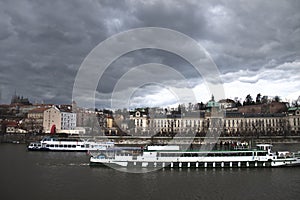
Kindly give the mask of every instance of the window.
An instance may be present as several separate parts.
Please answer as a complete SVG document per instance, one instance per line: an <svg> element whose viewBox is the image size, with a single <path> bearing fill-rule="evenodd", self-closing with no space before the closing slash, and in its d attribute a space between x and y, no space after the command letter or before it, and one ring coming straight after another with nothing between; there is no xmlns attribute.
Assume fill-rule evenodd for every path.
<svg viewBox="0 0 300 200"><path fill-rule="evenodd" d="M265 156L266 154L266 152L257 152L257 156Z"/></svg>

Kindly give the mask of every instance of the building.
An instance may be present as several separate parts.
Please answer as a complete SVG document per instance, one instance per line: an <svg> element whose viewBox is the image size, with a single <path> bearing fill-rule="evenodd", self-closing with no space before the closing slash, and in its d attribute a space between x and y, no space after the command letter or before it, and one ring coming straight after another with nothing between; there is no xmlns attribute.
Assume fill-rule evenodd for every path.
<svg viewBox="0 0 300 200"><path fill-rule="evenodd" d="M141 110L137 110L130 113L130 118L134 123L135 132L141 135L171 136L175 134L188 134L190 131L198 136L205 136L209 130L210 131L216 128L221 131L221 136L238 136L242 137L257 136L269 136L274 135L278 136L293 135L300 135L300 107L290 108L288 113L283 111L287 108L284 103L274 102L269 103L267 112L261 113L262 109L262 105L258 105L259 111L251 113L248 111L245 113L230 109L224 113L221 108L220 103L216 103L213 98L207 103L205 111L197 111L181 113L156 113L148 114Z"/></svg>
<svg viewBox="0 0 300 200"><path fill-rule="evenodd" d="M130 114L130 121L131 119L134 123L134 132L138 132L142 133L146 131L146 128L148 128L148 113L143 109L139 110L131 111Z"/></svg>
<svg viewBox="0 0 300 200"><path fill-rule="evenodd" d="M188 112L183 115L178 113L174 114L164 115L158 115L154 117L149 119L149 124L150 128L152 131L161 135L172 135L180 133L180 134L191 131L195 133L195 132L199 132L204 129L204 125L205 121L204 116L202 112Z"/></svg>
<svg viewBox="0 0 300 200"><path fill-rule="evenodd" d="M5 133L11 134L18 133L27 133L27 131L23 129L22 130L19 126L20 124L18 122L14 121L8 121L4 123L5 129Z"/></svg>
<svg viewBox="0 0 300 200"><path fill-rule="evenodd" d="M73 113L70 109L60 108L61 116L61 130L74 130L76 127L76 113Z"/></svg>
<svg viewBox="0 0 300 200"><path fill-rule="evenodd" d="M223 100L219 100L218 102L220 106L221 109L226 109L235 108L236 106L236 104L234 100L230 99L221 99Z"/></svg>
<svg viewBox="0 0 300 200"><path fill-rule="evenodd" d="M18 123L14 121L10 121L6 123L6 133L16 133L18 128Z"/></svg>
<svg viewBox="0 0 300 200"><path fill-rule="evenodd" d="M24 122L25 125L27 130L31 132L39 133L43 132L43 127L44 115L44 111L50 108L46 108L42 107L43 108L36 108L29 111L27 117Z"/></svg>
<svg viewBox="0 0 300 200"><path fill-rule="evenodd" d="M292 135L299 135L300 133L300 107L292 107L288 109L288 118L289 124L288 128Z"/></svg>
<svg viewBox="0 0 300 200"><path fill-rule="evenodd" d="M55 128L56 132L58 133L63 132L67 130L75 130L76 126L76 113L72 112L71 106L54 106L50 108L45 110L43 114L44 114L43 119L43 124L44 132L49 133Z"/></svg>
<svg viewBox="0 0 300 200"><path fill-rule="evenodd" d="M288 122L286 118L286 113L257 113L259 114L254 113L248 114L236 112L228 112L223 120L224 120L224 127L223 134L226 136L250 136L254 135L258 136L277 135L285 135L287 132Z"/></svg>
<svg viewBox="0 0 300 200"><path fill-rule="evenodd" d="M22 105L31 105L31 103L30 103L28 98L23 98L23 96L20 96L15 93L13 97L12 95L11 104L12 105L17 105L15 104Z"/></svg>
<svg viewBox="0 0 300 200"><path fill-rule="evenodd" d="M43 122L43 128L45 133L50 133L53 126L54 127L55 127L57 132L59 132L61 129L61 114L59 109L55 106L52 107L44 111Z"/></svg>

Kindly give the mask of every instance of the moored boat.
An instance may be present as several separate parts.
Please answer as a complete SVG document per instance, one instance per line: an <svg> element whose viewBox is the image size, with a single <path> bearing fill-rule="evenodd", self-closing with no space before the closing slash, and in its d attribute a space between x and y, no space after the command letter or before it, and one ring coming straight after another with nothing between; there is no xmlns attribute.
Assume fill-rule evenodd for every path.
<svg viewBox="0 0 300 200"><path fill-rule="evenodd" d="M148 167L161 168L167 167L176 168L181 168L185 167L190 168L198 168L202 167L206 168L211 167L219 167L223 168L228 167L268 167L291 166L296 166L300 165L300 154L286 151L276 152L272 152L272 145L268 144L259 144L256 148L252 149L232 150L211 151L189 150L180 150L180 146L149 146L145 149L137 151L119 150L115 150L103 151L97 155L93 155L90 159L90 164L93 165L101 164L102 165L128 167L132 166L135 167L150 168Z"/></svg>
<svg viewBox="0 0 300 200"><path fill-rule="evenodd" d="M51 137L46 137L41 140L42 141L36 142L31 142L28 146L28 150L33 151L82 151L101 150L105 150L114 146L114 142L104 142L86 141L82 139L78 138L71 138Z"/></svg>

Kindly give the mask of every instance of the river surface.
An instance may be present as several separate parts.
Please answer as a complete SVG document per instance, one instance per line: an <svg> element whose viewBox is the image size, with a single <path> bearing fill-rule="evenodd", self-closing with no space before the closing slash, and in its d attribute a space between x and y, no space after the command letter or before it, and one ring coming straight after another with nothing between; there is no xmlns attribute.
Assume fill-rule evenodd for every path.
<svg viewBox="0 0 300 200"><path fill-rule="evenodd" d="M141 174L124 173L117 170L106 167L90 167L88 164L89 158L85 153L63 152L31 152L27 151L26 146L21 144L0 144L0 199L6 200L19 199L33 200L37 199L42 200L66 200L97 199L101 200L110 199L139 200L156 199L171 200L182 199L252 199L284 199L288 200L293 199L300 199L300 167L290 168L274 168L208 169L167 169ZM277 150L300 150L300 144L276 144Z"/></svg>

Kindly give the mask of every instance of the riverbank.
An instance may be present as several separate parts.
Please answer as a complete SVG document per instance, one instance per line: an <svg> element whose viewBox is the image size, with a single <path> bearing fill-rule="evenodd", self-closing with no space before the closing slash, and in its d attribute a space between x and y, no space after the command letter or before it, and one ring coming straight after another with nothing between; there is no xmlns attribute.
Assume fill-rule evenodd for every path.
<svg viewBox="0 0 300 200"><path fill-rule="evenodd" d="M33 141L37 141L43 138L45 136L40 135L26 134L1 134L0 137L0 143L16 143L25 144Z"/></svg>
<svg viewBox="0 0 300 200"><path fill-rule="evenodd" d="M80 138L87 140L91 139L102 140L109 140L113 141L117 144L126 144L130 145L139 144L152 144L150 143L161 144L171 143L184 144L190 143L197 144L203 144L201 143L206 142L213 141L211 142L219 141L217 142L238 141L245 141L255 143L300 143L300 136L262 136L253 138L251 137L220 137L216 139L214 138L200 137L196 137L192 139L188 137L177 137L173 138L169 137L164 137L136 136L97 136L93 137L89 136L83 136ZM0 134L0 143L18 143L27 144L34 141L38 141L47 135L23 134Z"/></svg>

